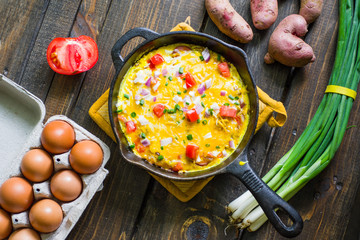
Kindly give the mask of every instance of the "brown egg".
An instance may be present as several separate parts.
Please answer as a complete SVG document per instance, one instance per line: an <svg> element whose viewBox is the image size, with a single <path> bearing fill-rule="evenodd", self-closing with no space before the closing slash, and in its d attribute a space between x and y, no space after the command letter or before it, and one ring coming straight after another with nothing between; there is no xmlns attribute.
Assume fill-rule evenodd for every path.
<svg viewBox="0 0 360 240"><path fill-rule="evenodd" d="M82 191L82 181L79 175L78 174L71 170L63 170L58 172L51 178L50 186L51 190L51 191L54 196L61 201L68 202L72 201L79 197Z"/></svg>
<svg viewBox="0 0 360 240"><path fill-rule="evenodd" d="M12 226L11 219L8 213L1 209L0 210L0 239L4 239L8 237L10 234L12 230Z"/></svg>
<svg viewBox="0 0 360 240"><path fill-rule="evenodd" d="M61 224L63 219L63 213L61 207L58 203L53 200L49 199L44 199L35 203L31 208L29 214L29 218L31 226L36 230L43 233L47 233L55 231Z"/></svg>
<svg viewBox="0 0 360 240"><path fill-rule="evenodd" d="M28 228L25 228L17 230L11 234L8 240L41 240L40 236L39 235L35 230Z"/></svg>
<svg viewBox="0 0 360 240"><path fill-rule="evenodd" d="M60 154L68 151L74 145L75 139L75 133L73 127L69 123L60 120L56 120L49 123L45 126L42 132L41 137L41 141L42 145L45 149L47 151L53 154Z"/></svg>
<svg viewBox="0 0 360 240"><path fill-rule="evenodd" d="M33 201L34 196L33 195L33 191L32 187L29 182L22 178L18 177L12 177L3 183L0 189L0 204L2 208L11 213L18 213L24 211L29 208Z"/></svg>
<svg viewBox="0 0 360 240"><path fill-rule="evenodd" d="M31 181L36 182L41 182L47 180L51 175L53 171L53 160L49 154L45 151L41 149L33 149L29 151L23 156L23 158L21 164L21 171L25 177Z"/></svg>
<svg viewBox="0 0 360 240"><path fill-rule="evenodd" d="M103 153L101 148L98 144L93 141L89 140L85 140L80 142L76 143L70 152L69 159L71 167L77 172L81 174L89 174L93 173L98 170L102 163L103 159Z"/></svg>

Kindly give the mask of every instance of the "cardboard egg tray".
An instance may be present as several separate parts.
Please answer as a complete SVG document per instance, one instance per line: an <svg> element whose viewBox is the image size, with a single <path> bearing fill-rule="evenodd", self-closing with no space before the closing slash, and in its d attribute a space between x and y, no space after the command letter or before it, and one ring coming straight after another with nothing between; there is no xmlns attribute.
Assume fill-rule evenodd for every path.
<svg viewBox="0 0 360 240"><path fill-rule="evenodd" d="M76 142L83 140L92 140L99 144L103 151L104 155L102 165L95 173L87 175L80 175L83 182L83 190L80 196L76 200L66 203L59 201L52 196L49 183L51 178L45 182L33 184L34 200L34 204L38 199L49 198L58 202L62 208L64 216L62 223L58 229L52 233L40 234L42 239L52 240L53 239L65 239L78 220L88 204L97 191L101 190L103 181L107 175L109 171L104 167L110 157L110 148L95 136L65 116L60 115L52 116L44 125L43 122L45 115L45 107L42 101L28 91L4 76L0 74L0 185L11 177L18 176L23 177L20 170L20 166L22 158L27 151L34 148L42 148L40 138L42 130L47 123L56 120L62 120L67 122L74 127L76 138ZM11 215L14 230L25 227L31 227L28 215L29 208L27 211ZM52 155L54 162L54 173L62 169L71 169L68 159L70 151L59 155Z"/></svg>

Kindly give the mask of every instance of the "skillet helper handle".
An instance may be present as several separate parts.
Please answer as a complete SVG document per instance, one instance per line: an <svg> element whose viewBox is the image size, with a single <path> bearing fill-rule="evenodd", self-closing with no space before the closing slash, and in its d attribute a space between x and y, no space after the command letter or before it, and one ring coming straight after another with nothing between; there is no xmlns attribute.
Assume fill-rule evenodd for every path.
<svg viewBox="0 0 360 240"><path fill-rule="evenodd" d="M247 161L248 160L244 161L244 156L241 161L235 161L233 165L227 170L240 179L253 195L263 210L270 222L281 235L289 238L294 237L300 234L302 230L303 226L303 221L301 217L297 211L288 203L284 200L265 184L261 179L252 169ZM285 225L275 211L277 209L281 209L292 221L292 225L290 226Z"/></svg>
<svg viewBox="0 0 360 240"><path fill-rule="evenodd" d="M115 44L112 49L111 52L112 59L116 70L117 71L121 68L124 63L124 59L121 55L121 51L126 43L130 40L135 37L142 37L147 40L151 40L159 36L160 34L149 29L138 27L140 28L135 28L130 30L123 35Z"/></svg>

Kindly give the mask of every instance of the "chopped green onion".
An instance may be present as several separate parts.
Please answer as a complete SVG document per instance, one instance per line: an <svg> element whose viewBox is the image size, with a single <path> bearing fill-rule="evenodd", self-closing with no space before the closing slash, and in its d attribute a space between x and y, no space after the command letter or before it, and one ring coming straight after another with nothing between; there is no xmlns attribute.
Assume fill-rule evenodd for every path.
<svg viewBox="0 0 360 240"><path fill-rule="evenodd" d="M204 146L209 147L210 147L210 144L207 144Z"/></svg>
<svg viewBox="0 0 360 240"><path fill-rule="evenodd" d="M220 146L216 146L216 149L220 149Z"/></svg>
<svg viewBox="0 0 360 240"><path fill-rule="evenodd" d="M166 111L170 114L174 114L176 111L173 109L169 109Z"/></svg>
<svg viewBox="0 0 360 240"><path fill-rule="evenodd" d="M214 110L210 108L209 111L211 116L212 114L213 116L213 112Z"/></svg>
<svg viewBox="0 0 360 240"><path fill-rule="evenodd" d="M174 111L178 110L182 109L181 108L179 104L176 104L174 109L176 110Z"/></svg>
<svg viewBox="0 0 360 240"><path fill-rule="evenodd" d="M177 124L180 124L180 121L176 121Z"/></svg>
<svg viewBox="0 0 360 240"><path fill-rule="evenodd" d="M186 78L182 78L182 80L186 80Z"/></svg>
<svg viewBox="0 0 360 240"><path fill-rule="evenodd" d="M118 112L116 113L119 113L124 112L122 111L124 110L120 109L116 111Z"/></svg>
<svg viewBox="0 0 360 240"><path fill-rule="evenodd" d="M136 113L134 112L132 112L131 115L131 117L135 118L136 117Z"/></svg>
<svg viewBox="0 0 360 240"><path fill-rule="evenodd" d="M145 139L146 137L145 133L141 133L140 136L141 138Z"/></svg>
<svg viewBox="0 0 360 240"><path fill-rule="evenodd" d="M175 135L175 139L178 140L178 139Z"/></svg>
<svg viewBox="0 0 360 240"><path fill-rule="evenodd" d="M181 91L177 91L177 94L180 95L181 95Z"/></svg>
<svg viewBox="0 0 360 240"><path fill-rule="evenodd" d="M173 77L172 79L172 76L170 76L168 77L169 81L172 81Z"/></svg>
<svg viewBox="0 0 360 240"><path fill-rule="evenodd" d="M167 111L167 109L164 109L163 111L164 115Z"/></svg>
<svg viewBox="0 0 360 240"><path fill-rule="evenodd" d="M219 54L217 54L217 60L220 61L221 61L221 55Z"/></svg>
<svg viewBox="0 0 360 240"><path fill-rule="evenodd" d="M235 100L238 100L240 98L237 96L235 96Z"/></svg>
<svg viewBox="0 0 360 240"><path fill-rule="evenodd" d="M190 134L186 136L188 137L187 138L188 140L192 140L193 138L194 137Z"/></svg>
<svg viewBox="0 0 360 240"><path fill-rule="evenodd" d="M187 90L184 90L183 93L187 93Z"/></svg>
<svg viewBox="0 0 360 240"><path fill-rule="evenodd" d="M201 103L202 107L206 108L205 107L205 105L202 101Z"/></svg>
<svg viewBox="0 0 360 240"><path fill-rule="evenodd" d="M128 99L130 98L128 94L124 94L124 97Z"/></svg>
<svg viewBox="0 0 360 240"><path fill-rule="evenodd" d="M204 125L208 124L207 123L207 120L203 120L202 123Z"/></svg>
<svg viewBox="0 0 360 240"><path fill-rule="evenodd" d="M206 97L206 94L202 94L204 95L201 95L201 99L202 98Z"/></svg>
<svg viewBox="0 0 360 240"><path fill-rule="evenodd" d="M202 55L199 57L201 61L204 61L204 57Z"/></svg>
<svg viewBox="0 0 360 240"><path fill-rule="evenodd" d="M182 119L183 121L185 119L185 115Z"/></svg>
<svg viewBox="0 0 360 240"><path fill-rule="evenodd" d="M230 98L228 99L234 100L235 98L231 95L227 96Z"/></svg>
<svg viewBox="0 0 360 240"><path fill-rule="evenodd" d="M239 102L234 102L235 105L240 105Z"/></svg>
<svg viewBox="0 0 360 240"><path fill-rule="evenodd" d="M229 106L231 104L227 103L224 103L225 106Z"/></svg>
<svg viewBox="0 0 360 240"><path fill-rule="evenodd" d="M190 105L190 103L188 102L186 102L186 105Z"/></svg>
<svg viewBox="0 0 360 240"><path fill-rule="evenodd" d="M165 86L168 86L168 82L167 83L166 81Z"/></svg>
<svg viewBox="0 0 360 240"><path fill-rule="evenodd" d="M131 149L135 148L135 144L131 144L130 147Z"/></svg>
<svg viewBox="0 0 360 240"><path fill-rule="evenodd" d="M165 158L161 155L159 155L157 159L159 161L163 160Z"/></svg>
<svg viewBox="0 0 360 240"><path fill-rule="evenodd" d="M144 99L141 99L140 101L140 105L143 106L144 104Z"/></svg>
<svg viewBox="0 0 360 240"><path fill-rule="evenodd" d="M182 68L181 66L179 69L179 74L183 74L184 70L183 66Z"/></svg>
<svg viewBox="0 0 360 240"><path fill-rule="evenodd" d="M197 119L197 123L200 123L200 119Z"/></svg>
<svg viewBox="0 0 360 240"><path fill-rule="evenodd" d="M161 146L161 150L165 149L163 148L165 147Z"/></svg>

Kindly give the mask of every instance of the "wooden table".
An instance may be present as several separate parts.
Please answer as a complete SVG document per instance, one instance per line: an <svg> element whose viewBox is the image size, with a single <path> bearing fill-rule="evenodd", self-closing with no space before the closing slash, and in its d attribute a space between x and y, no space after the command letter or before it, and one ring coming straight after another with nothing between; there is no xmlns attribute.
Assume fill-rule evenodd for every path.
<svg viewBox="0 0 360 240"><path fill-rule="evenodd" d="M254 40L246 46L229 39L219 31L207 15L203 0L163 0L155 1L133 0L112 1L78 0L51 1L47 0L0 0L0 71L36 95L46 103L47 118L58 113L66 115L99 137L111 147L112 155L107 167L111 171L104 183L104 189L96 195L67 239L236 239L239 233L233 228L229 228L225 236L224 231L229 221L224 206L245 191L245 187L232 175L216 176L197 196L187 203L180 202L144 171L128 163L122 158L116 145L89 117L88 110L92 104L109 86L115 73L109 51L118 38L128 30L137 27L146 27L163 34L191 15L191 25L196 30L207 33L243 48L248 54L257 85L275 99L283 101L290 117L283 128L274 129L264 126L251 141L249 156L253 167L261 175L268 171L280 157L284 155L294 143L312 117L322 97L330 75L334 59L337 35L338 1L327 0L320 18L311 26L305 39L314 49L317 58L315 62L303 68L292 69L279 64L267 65L263 62L268 40L277 23L287 15L299 12L299 1L279 1L279 16L277 22L267 31L254 30ZM359 139L360 105L358 99L353 107L349 125L358 125L346 131L341 147L327 169L313 180L290 201L304 219L304 228L298 239L358 239L358 223L360 216L358 208L354 208L360 201L360 196L357 192L360 182L360 143ZM46 49L51 40L56 37L78 36L84 34L95 38L99 48L99 60L95 67L86 73L70 76L56 74L48 67L45 55ZM255 233L244 232L241 239L283 239L268 223ZM232 1L234 7L250 24L249 1ZM137 38L129 43L123 52L124 56L141 41Z"/></svg>

